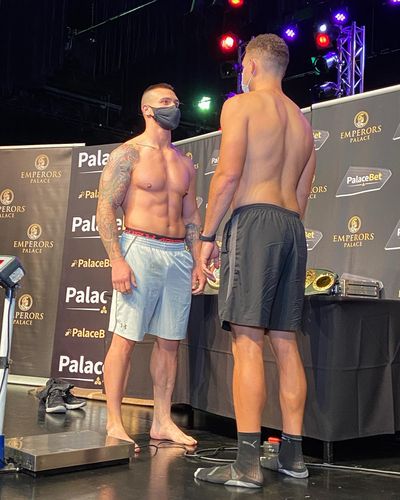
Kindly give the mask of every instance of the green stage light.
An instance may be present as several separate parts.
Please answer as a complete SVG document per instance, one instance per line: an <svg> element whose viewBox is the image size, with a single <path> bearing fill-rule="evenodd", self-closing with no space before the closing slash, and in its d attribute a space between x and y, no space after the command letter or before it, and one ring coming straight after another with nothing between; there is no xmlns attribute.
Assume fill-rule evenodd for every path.
<svg viewBox="0 0 400 500"><path fill-rule="evenodd" d="M210 111L212 102L211 98L207 96L204 96L198 101L197 105L198 109L202 111Z"/></svg>

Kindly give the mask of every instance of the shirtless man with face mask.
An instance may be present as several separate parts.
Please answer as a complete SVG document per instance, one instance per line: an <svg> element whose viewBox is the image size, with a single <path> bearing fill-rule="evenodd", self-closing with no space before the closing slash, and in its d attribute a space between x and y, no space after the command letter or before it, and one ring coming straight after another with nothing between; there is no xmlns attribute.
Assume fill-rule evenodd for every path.
<svg viewBox="0 0 400 500"><path fill-rule="evenodd" d="M279 372L279 391L283 430L279 457L263 460L264 467L292 477L304 478L309 475L302 456L301 438L306 389L306 379L295 335L301 326L307 253L304 228L301 219L304 215L315 169L315 156L312 130L299 108L283 93L281 84L289 59L288 49L284 41L274 34L258 35L248 43L243 61L242 87L244 93L225 101L221 117L222 139L219 164L212 179L202 240L201 260L206 274L209 258L218 256L213 241L220 222L231 204L233 213L225 228L221 252L221 267L219 299L219 313L223 329L232 330L232 349L234 360L233 397L238 430L238 453L236 461L231 465L198 470L195 474L196 479L227 485L257 488L263 486L263 475L260 466L260 441L261 419L266 399L263 353L265 337L269 339Z"/></svg>
<svg viewBox="0 0 400 500"><path fill-rule="evenodd" d="M121 402L125 391L130 370L130 358L136 342L142 341L146 332L156 336L150 366L154 391L154 415L150 434L153 439L169 440L191 446L196 444L195 440L181 431L171 419L170 406L176 375L179 341L185 338L192 294L197 295L203 291L206 279L199 264L199 244L200 219L195 196L195 172L192 161L171 145L171 131L178 126L180 117L179 102L173 88L166 83L150 86L143 94L141 106L146 126L144 133L126 142L112 152L100 180L97 220L100 235L111 262L113 291L109 330L115 333L104 363L104 379L107 398L107 432L109 436L132 442L124 427L121 412ZM126 229L119 239L116 221L117 207L122 207Z"/></svg>

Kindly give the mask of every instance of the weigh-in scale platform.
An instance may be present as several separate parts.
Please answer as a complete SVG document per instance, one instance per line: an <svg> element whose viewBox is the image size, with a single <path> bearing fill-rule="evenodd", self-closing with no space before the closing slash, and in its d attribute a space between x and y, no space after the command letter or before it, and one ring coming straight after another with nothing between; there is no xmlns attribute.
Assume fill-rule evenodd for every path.
<svg viewBox="0 0 400 500"><path fill-rule="evenodd" d="M106 436L97 432L89 431L69 432L31 436L17 437L6 439L5 448L5 455L6 461L11 461L18 467L28 472L35 473L55 472L73 468L91 468L99 466L128 463L130 458L134 456L134 444Z"/></svg>

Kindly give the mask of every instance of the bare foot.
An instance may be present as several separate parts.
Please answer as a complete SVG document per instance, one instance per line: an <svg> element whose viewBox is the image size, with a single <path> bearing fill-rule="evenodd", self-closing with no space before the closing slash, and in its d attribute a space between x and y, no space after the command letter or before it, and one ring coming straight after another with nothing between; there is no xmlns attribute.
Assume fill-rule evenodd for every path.
<svg viewBox="0 0 400 500"><path fill-rule="evenodd" d="M110 427L108 428L107 429L107 436L113 438L114 438L132 443L135 445L135 453L141 452L140 451L140 447L136 444L134 440L129 437L129 436L123 428L124 427Z"/></svg>
<svg viewBox="0 0 400 500"><path fill-rule="evenodd" d="M193 438L191 436L187 435L177 427L175 423L171 420L165 424L160 425L153 423L150 433L150 438L157 440L165 440L172 441L176 443L181 444L188 446L193 446L197 445L197 441Z"/></svg>

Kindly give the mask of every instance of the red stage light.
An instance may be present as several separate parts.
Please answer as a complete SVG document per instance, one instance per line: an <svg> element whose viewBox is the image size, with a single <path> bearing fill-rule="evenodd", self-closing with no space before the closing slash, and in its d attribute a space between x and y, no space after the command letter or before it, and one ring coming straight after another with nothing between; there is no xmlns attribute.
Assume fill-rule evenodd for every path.
<svg viewBox="0 0 400 500"><path fill-rule="evenodd" d="M235 8L240 7L242 7L244 4L244 0L228 0L230 6Z"/></svg>
<svg viewBox="0 0 400 500"><path fill-rule="evenodd" d="M330 36L326 33L318 33L315 39L317 47L322 48L326 48L330 46L331 45L331 41Z"/></svg>
<svg viewBox="0 0 400 500"><path fill-rule="evenodd" d="M231 52L235 50L236 50L238 44L238 40L236 36L230 33L222 35L219 42L221 50L225 52Z"/></svg>

